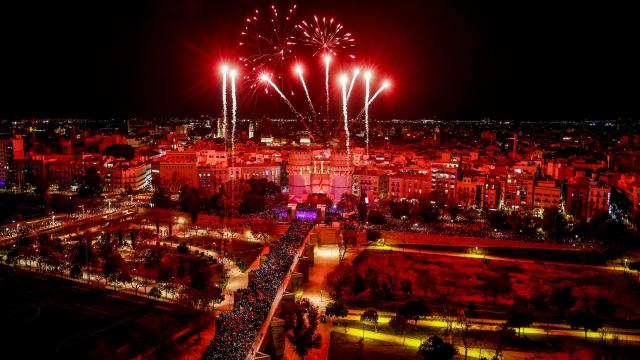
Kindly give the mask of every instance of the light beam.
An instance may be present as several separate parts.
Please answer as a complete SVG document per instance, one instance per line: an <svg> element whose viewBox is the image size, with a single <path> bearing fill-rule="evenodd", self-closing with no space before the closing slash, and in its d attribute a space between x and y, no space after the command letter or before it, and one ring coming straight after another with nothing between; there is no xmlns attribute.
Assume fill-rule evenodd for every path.
<svg viewBox="0 0 640 360"><path fill-rule="evenodd" d="M355 68L353 72L353 75L350 84L349 89L347 93L347 101L348 101L352 92L352 90L354 86L355 81L360 72L360 70L359 68Z"/></svg>
<svg viewBox="0 0 640 360"><path fill-rule="evenodd" d="M231 81L231 85L232 107L232 121L231 142L232 160L233 162L234 144L234 140L236 127L237 115L237 107L236 86L236 82L237 71L233 68L229 73Z"/></svg>
<svg viewBox="0 0 640 360"><path fill-rule="evenodd" d="M261 80L267 82L281 97L289 107L292 112L299 118L303 118L301 114L299 113L288 99L271 79L269 75L263 73L260 77Z"/></svg>
<svg viewBox="0 0 640 360"><path fill-rule="evenodd" d="M329 108L330 104L329 87L329 71L331 59L331 56L327 54L324 55L325 69L325 77L326 99L326 119L328 122L329 118Z"/></svg>
<svg viewBox="0 0 640 360"><path fill-rule="evenodd" d="M315 110L311 99L304 79L302 67L298 65L295 70L299 76L300 80L305 92L309 105L310 109L314 115L315 118Z"/></svg>
<svg viewBox="0 0 640 360"><path fill-rule="evenodd" d="M226 143L227 139L226 132L228 118L227 120L227 89L226 91L227 85L227 77L228 67L226 64L221 66L222 78L222 96L223 118L223 127L222 134Z"/></svg>
<svg viewBox="0 0 640 360"><path fill-rule="evenodd" d="M350 161L350 139L348 125L347 97L347 76L348 75L344 74L340 77L340 81L342 90L342 109L344 120L344 128L345 132L347 157L348 161Z"/></svg>
<svg viewBox="0 0 640 360"><path fill-rule="evenodd" d="M366 150L367 156L369 153L369 107L370 85L370 80L372 75L371 71L367 71L364 76L365 80L365 100L364 113L365 119L364 117L365 129L365 138Z"/></svg>

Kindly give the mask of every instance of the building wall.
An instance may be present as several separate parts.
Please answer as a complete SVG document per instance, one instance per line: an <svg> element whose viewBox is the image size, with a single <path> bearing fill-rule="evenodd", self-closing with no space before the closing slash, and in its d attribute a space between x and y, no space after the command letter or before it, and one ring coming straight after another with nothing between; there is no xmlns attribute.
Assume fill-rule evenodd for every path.
<svg viewBox="0 0 640 360"><path fill-rule="evenodd" d="M555 181L540 181L534 186L533 207L536 208L540 208L561 207L561 189Z"/></svg>

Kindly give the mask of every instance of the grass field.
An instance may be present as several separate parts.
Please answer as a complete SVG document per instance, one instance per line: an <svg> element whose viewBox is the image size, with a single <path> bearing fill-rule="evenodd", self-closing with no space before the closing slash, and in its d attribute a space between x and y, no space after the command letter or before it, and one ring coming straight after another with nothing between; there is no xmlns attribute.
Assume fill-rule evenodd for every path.
<svg viewBox="0 0 640 360"><path fill-rule="evenodd" d="M367 250L354 260L354 270L363 275L371 268L376 269L378 273L397 277L397 283L406 278L412 281L414 294L431 298L435 297L438 291L447 291L455 302L465 304L472 300L479 304L485 304L485 294L481 288L484 278L507 274L511 283L512 291L500 294L496 297L496 306L510 307L517 297L528 297L535 292L550 292L553 288L572 286L574 295L578 298L577 307L584 301L589 302L599 297L605 297L617 305L615 317L627 319L640 319L640 310L637 306L640 301L640 287L635 274L626 274L619 272L555 265L498 261L494 260L486 261L480 258L463 258L448 256L395 252L382 252L374 250ZM436 290L423 292L415 278L424 273L430 273L436 281ZM370 296L367 291L357 296L348 295L348 299L353 301L366 299ZM394 308L395 303L388 302L386 307ZM493 298L490 294L486 302L493 303ZM402 297L397 290L398 298Z"/></svg>

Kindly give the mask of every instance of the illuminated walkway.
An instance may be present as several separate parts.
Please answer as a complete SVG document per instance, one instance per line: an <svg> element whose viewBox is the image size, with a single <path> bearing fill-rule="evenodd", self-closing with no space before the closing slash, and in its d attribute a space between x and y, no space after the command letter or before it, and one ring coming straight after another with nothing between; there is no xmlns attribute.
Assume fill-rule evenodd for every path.
<svg viewBox="0 0 640 360"><path fill-rule="evenodd" d="M640 342L640 330L615 328L605 327L606 333L606 337L609 341L617 338L622 341L636 342ZM555 336L580 338L584 339L584 331L579 329L573 330L567 325L563 324L548 324L548 336ZM472 322L471 329L477 331L493 331L499 326L503 324L505 320L483 319L474 319L468 319ZM531 327L521 328L521 335L547 335L547 327L540 323L533 323ZM436 318L432 319L418 320L417 326L429 327L442 329L447 327L447 322ZM345 320L356 322L360 322L360 316L365 310L350 310L348 316L340 321ZM388 312L378 312L379 316L379 324L387 324L395 314ZM601 340L602 338L600 332L587 332L587 338ZM453 321L454 328L458 322ZM341 326L335 326L334 329L339 328Z"/></svg>
<svg viewBox="0 0 640 360"><path fill-rule="evenodd" d="M624 266L576 264L528 259L522 259L488 255L467 253L441 251L433 250L413 249L390 245L370 245L363 248L376 251L391 251L429 255L445 256L454 257L480 259L485 259L499 261L543 265L550 265L568 267L606 271L624 271L628 270Z"/></svg>
<svg viewBox="0 0 640 360"><path fill-rule="evenodd" d="M351 327L335 326L333 329L334 332L345 334L356 337L363 337L363 333L365 339L370 339L394 343L414 348L416 351L421 343L421 339L409 337L405 337L398 335L371 331L366 329L363 331L362 327ZM489 349L485 348L471 347L467 350L468 357L479 358L482 356L489 358L493 352ZM504 358L513 359L523 359L530 358L531 353L514 351L504 351ZM464 354L465 350L463 346L456 346L459 354Z"/></svg>

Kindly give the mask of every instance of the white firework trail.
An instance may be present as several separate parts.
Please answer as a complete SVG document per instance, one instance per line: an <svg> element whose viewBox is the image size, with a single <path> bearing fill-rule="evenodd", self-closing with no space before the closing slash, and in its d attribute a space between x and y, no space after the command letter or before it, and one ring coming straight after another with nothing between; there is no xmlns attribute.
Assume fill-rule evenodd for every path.
<svg viewBox="0 0 640 360"><path fill-rule="evenodd" d="M330 96L329 94L329 70L331 59L332 58L328 55L324 55L325 67L325 78L326 100L326 118L328 121L329 117Z"/></svg>
<svg viewBox="0 0 640 360"><path fill-rule="evenodd" d="M227 120L228 122L227 115L227 76L228 68L225 64L222 67L222 72L223 76L222 81L222 96L223 118L223 127L222 134L225 140L226 145L227 138L226 134L227 128Z"/></svg>
<svg viewBox="0 0 640 360"><path fill-rule="evenodd" d="M302 68L299 66L297 68L296 66L296 71L298 74L303 87L308 101L311 112L315 115L315 110L311 99L304 79L303 74Z"/></svg>
<svg viewBox="0 0 640 360"><path fill-rule="evenodd" d="M261 80L266 81L281 97L289 107L292 112L298 117L303 118L301 114L299 113L288 99L277 86L270 78L268 75L265 74L261 76Z"/></svg>
<svg viewBox="0 0 640 360"><path fill-rule="evenodd" d="M350 138L348 126L347 98L347 79L346 75L342 75L340 79L342 90L342 109L344 120L344 126L346 142L347 158L350 162Z"/></svg>
<svg viewBox="0 0 640 360"><path fill-rule="evenodd" d="M367 156L369 152L369 106L370 86L371 72L367 71L365 74L365 102L364 113L365 119L364 117L365 129L365 138L366 150Z"/></svg>
<svg viewBox="0 0 640 360"><path fill-rule="evenodd" d="M359 68L355 68L353 74L349 87L349 89L347 93L347 101L349 100L354 86L355 81L360 72L360 70Z"/></svg>
<svg viewBox="0 0 640 360"><path fill-rule="evenodd" d="M381 86L374 94L365 105L358 114L353 120L356 121L361 118L364 114L365 110L366 107L371 105L377 96L386 88L390 86L390 83L386 80Z"/></svg>
<svg viewBox="0 0 640 360"><path fill-rule="evenodd" d="M231 145L232 157L233 159L234 147L235 135L237 116L237 105L236 88L236 84L235 82L237 73L234 69L230 71L231 85L232 107L232 120L231 141Z"/></svg>

